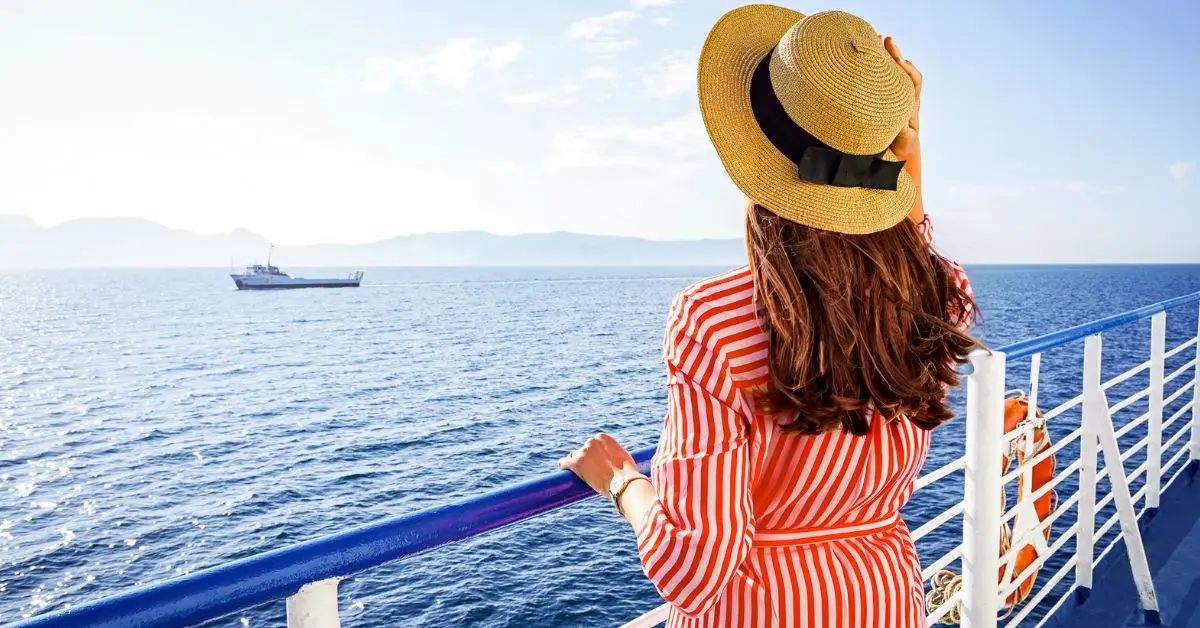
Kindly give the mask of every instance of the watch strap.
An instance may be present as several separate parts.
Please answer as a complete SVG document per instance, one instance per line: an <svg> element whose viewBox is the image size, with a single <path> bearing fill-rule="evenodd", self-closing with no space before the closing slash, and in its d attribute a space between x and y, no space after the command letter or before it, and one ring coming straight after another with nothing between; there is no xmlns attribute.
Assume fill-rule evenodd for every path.
<svg viewBox="0 0 1200 628"><path fill-rule="evenodd" d="M620 502L620 499L632 483L639 479L643 479L650 480L641 473L627 473L620 476L617 484L616 491L612 492L609 497L620 514L624 516L623 509Z"/></svg>

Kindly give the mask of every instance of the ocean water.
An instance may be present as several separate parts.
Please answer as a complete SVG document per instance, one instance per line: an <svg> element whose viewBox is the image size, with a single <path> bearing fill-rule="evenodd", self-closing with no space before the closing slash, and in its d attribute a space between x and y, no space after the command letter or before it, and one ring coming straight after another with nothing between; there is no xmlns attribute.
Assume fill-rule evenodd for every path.
<svg viewBox="0 0 1200 628"><path fill-rule="evenodd" d="M660 348L666 311L674 294L697 279L723 269L371 269L361 289L240 293L220 270L0 271L0 624L74 604L368 522L460 498L551 472L558 457L596 431L609 431L631 449L654 444L665 406ZM640 573L632 535L606 502L593 500L465 542L359 574L341 583L343 626L614 626L656 606L658 597ZM1200 289L1200 266L969 267L984 317L983 340L993 347ZM1049 351L1042 362L1041 406L1048 409L1078 394L1082 350L1079 346ZM1108 378L1145 359L1148 323L1106 335L1104 374ZM952 478L918 494L904 511L912 529L961 499L961 479ZM953 459L963 449L963 421L957 420L937 430L927 470ZM214 626L282 626L282 600L213 621ZM959 542L953 522L917 545L926 563ZM1186 307L1169 315L1169 346L1196 332L1196 308ZM1051 425L1056 437L1078 427L1078 412L1067 412ZM1113 401L1146 385L1137 378L1109 392ZM1010 387L1027 387L1020 363L1010 376ZM1143 401L1120 413L1121 421L1138 416ZM1168 366L1168 372L1194 355L1186 351ZM961 409L962 389L952 397Z"/></svg>

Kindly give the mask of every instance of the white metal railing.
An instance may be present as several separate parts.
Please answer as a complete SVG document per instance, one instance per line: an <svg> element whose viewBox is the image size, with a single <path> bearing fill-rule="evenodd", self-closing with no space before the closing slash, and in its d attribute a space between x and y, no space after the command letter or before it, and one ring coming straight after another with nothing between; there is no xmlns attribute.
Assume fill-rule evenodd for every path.
<svg viewBox="0 0 1200 628"><path fill-rule="evenodd" d="M1146 510L1158 507L1163 481L1170 482L1181 469L1179 462L1189 451L1196 460L1200 435L1194 411L1189 422L1179 425L1186 412L1195 408L1200 378L1200 355L1167 375L1163 372L1166 360L1197 344L1199 334L1167 352L1165 347L1166 311L1152 315L1149 360L1105 381L1101 381L1102 336L1098 333L1085 337L1083 392L1043 415L1048 419L1083 404L1081 426L997 481L989 471L1004 452L1007 441L1024 434L1019 430L997 439L1003 401L995 392L1003 385L1007 355L979 353L971 357L975 368L968 381L966 509L967 517L963 527L962 592L928 613L927 620L932 625L954 610L959 611L961 624L973 628L997 626L1007 597L1048 562L1061 559L1061 566L1006 618L1005 626L1020 626L1073 570L1075 577L1074 588L1091 588L1093 565L1119 542L1123 540L1143 611L1157 615L1157 598L1136 520ZM1078 473L1076 491L1058 504L1045 520L1012 541L1009 550L995 561L996 518L1005 523L1016 515L1022 503L1001 514L998 509L1006 483L1016 480L1049 456L1057 456L1079 438L1079 459L1065 467L1038 492L1025 491L1021 502L1031 502ZM1022 573L1004 578L1009 584L999 586L992 575L1015 558L1021 546L1036 541L1074 506L1077 520L1062 531ZM1110 405L1106 392L1148 370L1148 386ZM1111 416L1147 398L1148 411L1116 429ZM1093 546L1118 525L1120 532L1097 558ZM922 573L927 579L954 559L947 560L956 550L937 559ZM1193 398L1163 421L1164 409L1191 390ZM1195 377L1166 395L1164 387L1191 369ZM1146 436L1121 450L1120 439L1145 426ZM1041 354L1031 354L1032 391L1036 389ZM1111 504L1116 511L1097 527L1096 514ZM1127 474L1124 463L1144 452L1145 459ZM1097 502L1098 482L1108 479L1110 490ZM1141 489L1130 495L1129 482L1145 478ZM1190 434L1190 447L1173 448ZM1072 538L1076 542L1073 553L1066 546ZM1163 464L1164 452L1172 456Z"/></svg>

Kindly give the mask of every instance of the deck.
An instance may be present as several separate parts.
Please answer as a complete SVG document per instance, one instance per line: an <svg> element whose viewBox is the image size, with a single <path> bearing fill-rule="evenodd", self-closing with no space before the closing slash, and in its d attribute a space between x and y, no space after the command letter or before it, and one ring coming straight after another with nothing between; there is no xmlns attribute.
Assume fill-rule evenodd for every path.
<svg viewBox="0 0 1200 628"><path fill-rule="evenodd" d="M1200 628L1200 502L1200 479L1196 478L1200 465L1194 462L1162 495L1162 506L1154 515L1142 518L1141 528L1159 603L1161 625L1176 628ZM1096 566L1094 586L1084 603L1077 604L1071 595L1043 625L1064 628L1112 628L1154 625L1148 623L1138 604L1138 595L1134 585L1123 544L1119 544Z"/></svg>

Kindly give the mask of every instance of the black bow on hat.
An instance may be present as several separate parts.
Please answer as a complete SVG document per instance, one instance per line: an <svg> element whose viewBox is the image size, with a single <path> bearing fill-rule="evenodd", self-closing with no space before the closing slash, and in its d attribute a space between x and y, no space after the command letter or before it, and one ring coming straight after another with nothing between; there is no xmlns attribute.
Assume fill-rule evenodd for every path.
<svg viewBox="0 0 1200 628"><path fill-rule="evenodd" d="M905 162L882 160L885 151L871 155L857 155L847 154L825 144L796 124L786 111L772 88L769 69L773 49L758 65L752 78L750 89L751 108L758 125L773 145L797 166L799 179L815 184L897 191L899 176Z"/></svg>

